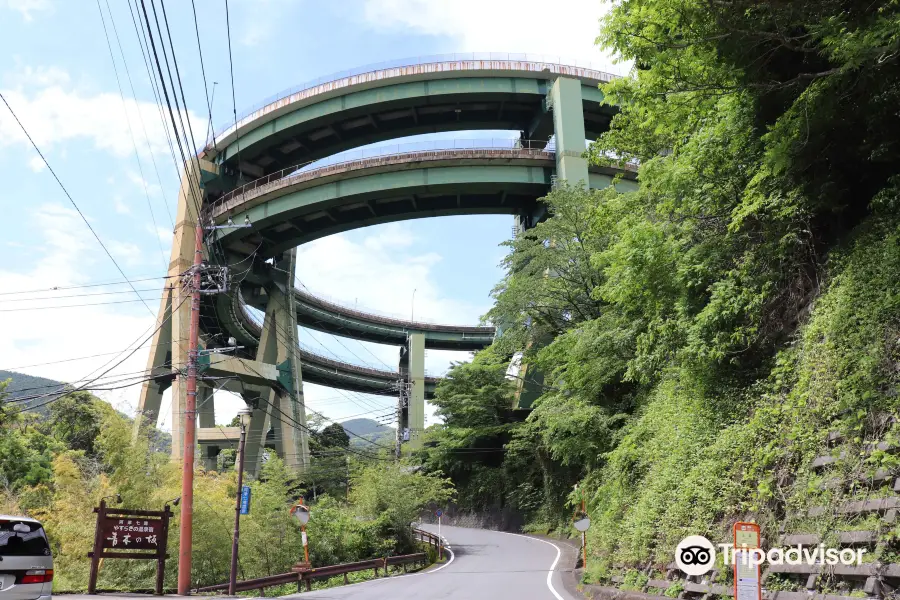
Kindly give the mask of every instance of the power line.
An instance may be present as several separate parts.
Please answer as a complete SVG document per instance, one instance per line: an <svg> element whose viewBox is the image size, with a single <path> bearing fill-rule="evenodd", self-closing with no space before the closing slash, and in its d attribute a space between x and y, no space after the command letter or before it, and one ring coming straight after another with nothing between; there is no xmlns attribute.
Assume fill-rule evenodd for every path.
<svg viewBox="0 0 900 600"><path fill-rule="evenodd" d="M162 82L158 82L156 75L150 64L150 45L144 25L144 21L137 18L139 11L137 7L137 0L134 1L134 7L132 7L132 1L128 0L128 7L136 37L138 41L147 75L150 82L150 87L153 94L161 125L164 132L175 172L176 179L180 179L180 169L163 109L162 93L158 89ZM167 204L174 230L174 221L171 217L171 207ZM149 149L149 135L147 137ZM140 20L140 29L137 25Z"/></svg>
<svg viewBox="0 0 900 600"><path fill-rule="evenodd" d="M33 410L47 405L69 394L82 390L98 379L99 379L121 364L135 353L144 345L153 338L153 337L164 325L168 318L158 326L142 344L136 347L123 358L117 362L91 381L82 385L75 389L67 391L63 394L50 399L38 405L23 408L12 414L17 414L26 410Z"/></svg>
<svg viewBox="0 0 900 600"><path fill-rule="evenodd" d="M136 294L137 292L133 285L124 272L88 221L45 157L2 93L0 91L0 97L29 141L44 163L66 196L104 251L122 276ZM154 314L148 305L141 299L144 305L151 314Z"/></svg>
<svg viewBox="0 0 900 600"><path fill-rule="evenodd" d="M233 106L233 110L235 133L235 142L237 146L236 161L238 172L241 173L240 156L241 148L237 125L236 99L234 81L233 67L232 50L230 26L230 16L228 0L225 0L226 25L227 33L227 39L231 86ZM214 133L213 139L216 138Z"/></svg>
<svg viewBox="0 0 900 600"><path fill-rule="evenodd" d="M59 299L81 297L88 297L114 295L125 294L130 294L133 292L126 290L120 291L99 292L80 294L73 294L54 296L48 296L27 298L7 299L0 299L0 303L26 302L31 301L54 300ZM145 289L138 290L138 292L158 292L159 288L147 288Z"/></svg>
<svg viewBox="0 0 900 600"><path fill-rule="evenodd" d="M181 138L178 134L178 128L162 69L151 28L148 14L146 8L145 0L140 0L143 14L147 27L154 60L159 76L160 85L162 89L175 137L184 167L190 190L190 197L193 203L199 221L201 213L201 205L196 196L196 191L199 187L192 178L191 169L188 159L186 158ZM179 122L181 119L181 112L178 106L178 100L176 95L173 81L158 19L156 15L155 3L150 0L158 32L160 36L160 44L173 92L176 108L179 112ZM188 198L187 193L184 200Z"/></svg>
<svg viewBox="0 0 900 600"><path fill-rule="evenodd" d="M90 303L86 303L65 305L38 307L28 307L5 309L0 309L0 312L20 312L42 310L50 310L82 307L101 306L142 302L149 309L144 298L139 296L138 299Z"/></svg>
<svg viewBox="0 0 900 600"><path fill-rule="evenodd" d="M167 275L165 276L159 276L133 279L129 281L117 281L102 283L96 283L80 285L66 286L57 286L49 288L38 289L17 291L8 291L0 292L0 296L5 295L13 295L29 293L37 293L53 291L58 291L98 287L102 287L114 285L121 285L127 283L131 283L179 277L175 275Z"/></svg>
<svg viewBox="0 0 900 600"><path fill-rule="evenodd" d="M135 101L137 101L137 96L128 66L128 63L118 33L114 17L109 4L109 0L105 0L107 10L120 53L130 87ZM154 155L153 149L150 142L150 138L145 125L141 111L137 110L138 116L144 135L148 151L161 191L165 188L164 187ZM167 210L171 225L174 231L174 219L171 207L164 193L163 200ZM168 133L164 125L163 127L168 139ZM138 39L140 45L143 56L143 47ZM155 97L155 89L151 86L153 91ZM129 10L131 9L130 0L129 2ZM159 104L157 103L157 108L159 111Z"/></svg>
<svg viewBox="0 0 900 600"><path fill-rule="evenodd" d="M116 354L129 350L127 348L122 350L85 356L46 362L6 368L0 370L16 372L19 369L23 369L62 363L68 362L72 362Z"/></svg>
<svg viewBox="0 0 900 600"><path fill-rule="evenodd" d="M101 5L99 0L96 2L113 69L122 104L123 111L131 140L140 175L144 193L154 229L154 233L164 264L164 269L167 269L169 262L163 249L161 241L158 234L158 228L150 199L148 188L138 150L126 104L112 48ZM136 106L138 113L140 113L140 107ZM137 106L137 100L135 96L135 102Z"/></svg>
<svg viewBox="0 0 900 600"><path fill-rule="evenodd" d="M195 0L191 0L192 9L196 35L198 51L200 62L202 78L204 83L204 90L208 109L209 121L211 128L212 120L211 103L208 90L207 78L206 77L199 31ZM214 136L212 142L213 141L214 148L217 152L217 149Z"/></svg>

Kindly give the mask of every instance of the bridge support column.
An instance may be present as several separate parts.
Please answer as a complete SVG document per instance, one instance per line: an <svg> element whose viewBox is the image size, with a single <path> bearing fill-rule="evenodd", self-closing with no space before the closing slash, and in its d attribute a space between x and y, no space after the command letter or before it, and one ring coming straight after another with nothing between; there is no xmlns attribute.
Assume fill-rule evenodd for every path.
<svg viewBox="0 0 900 600"><path fill-rule="evenodd" d="M573 185L581 184L588 188L589 180L587 162L583 155L586 149L585 142L586 137L585 130L580 80L561 77L556 79L550 91L556 147L557 176Z"/></svg>
<svg viewBox="0 0 900 600"><path fill-rule="evenodd" d="M198 419L198 424L200 428L211 428L215 427L215 418L213 389L208 386L204 385L198 389L197 405ZM217 465L216 457L219 450L219 446L209 445L203 445L198 443L197 448L198 461L202 464L205 470L215 470Z"/></svg>
<svg viewBox="0 0 900 600"><path fill-rule="evenodd" d="M188 361L187 341L189 336L191 309L190 292L182 287L179 275L189 269L193 264L195 230L198 219L197 208L202 201L202 194L198 186L200 179L198 161L189 161L184 171L179 192L178 208L167 281L156 322L158 328L153 337L151 349L148 359L147 370L152 373L178 371L172 382L172 420L171 429L172 441L171 454L173 459L178 460L182 457L184 414L186 393L184 372ZM154 427L157 423L163 387L152 381L144 383L138 405L138 416L144 416L135 421L135 436L138 435L141 421ZM214 169L213 165L202 161Z"/></svg>
<svg viewBox="0 0 900 600"><path fill-rule="evenodd" d="M422 448L425 426L425 337L424 333L410 333L409 338L409 375L410 389L408 413L410 434L409 445L409 450L416 450Z"/></svg>
<svg viewBox="0 0 900 600"><path fill-rule="evenodd" d="M287 276L282 280L277 282L268 290L269 298L257 355L257 361L276 365L279 371L278 380L288 393L273 390L268 391L268 413L275 430L275 446L278 453L283 456L286 465L296 471L305 470L309 465L309 453L306 416L297 339L297 319L292 290L296 265L296 249L291 249L277 265Z"/></svg>
<svg viewBox="0 0 900 600"><path fill-rule="evenodd" d="M267 434L270 426L269 407L259 393L247 392L241 396L252 411L250 423L246 431L246 437L245 450L246 454L245 463L245 471L257 477L261 468L261 459L265 446ZM266 390L263 394L269 394Z"/></svg>

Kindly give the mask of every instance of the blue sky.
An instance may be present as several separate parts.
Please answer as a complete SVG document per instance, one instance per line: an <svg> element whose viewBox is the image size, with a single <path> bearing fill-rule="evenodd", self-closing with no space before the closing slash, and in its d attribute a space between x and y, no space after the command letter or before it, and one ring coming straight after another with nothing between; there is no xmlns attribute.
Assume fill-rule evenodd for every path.
<svg viewBox="0 0 900 600"><path fill-rule="evenodd" d="M126 1L94 0L0 0L0 88L87 219L130 279L162 276L168 261L178 180ZM558 0L549 13L547 3L522 0L344 0L335 3L304 0L229 0L236 104L239 112L288 87L341 70L385 60L442 53L482 51L542 53L569 57L617 71L592 44L603 7L599 0ZM135 281L149 309L118 285L40 293L32 290L118 281L122 278L19 130L5 106L0 106L0 201L4 224L0 238L0 292L30 292L0 295L0 367L67 381L80 380L112 358L105 354L124 349L152 324L161 280ZM481 216L421 220L351 231L301 247L298 278L311 289L344 303L375 311L451 323L475 323L490 305L489 291L501 276L502 242L511 235L511 217ZM213 122L219 126L230 121L232 108L224 0L196 0L207 87L214 91ZM168 0L166 4L194 134L202 139L208 118L190 2ZM301 331L301 342L322 353L374 366L396 365L398 349ZM393 407L394 399L360 396L306 384L308 404L337 420L362 413L381 414ZM138 386L101 394L126 413L135 410ZM467 354L429 351L426 367L437 374ZM144 369L147 351L140 350L113 373L130 374ZM239 402L217 397L217 422L229 422ZM100 16L102 10L112 46L115 72ZM59 309L60 305L122 301L118 303ZM491 134L459 132L452 137L472 138ZM106 295L62 298L87 292Z"/></svg>

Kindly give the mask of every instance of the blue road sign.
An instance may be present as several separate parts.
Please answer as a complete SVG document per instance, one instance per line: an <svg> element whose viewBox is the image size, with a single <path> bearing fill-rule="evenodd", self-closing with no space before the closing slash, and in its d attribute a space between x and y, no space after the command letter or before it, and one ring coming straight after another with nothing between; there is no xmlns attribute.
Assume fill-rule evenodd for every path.
<svg viewBox="0 0 900 600"><path fill-rule="evenodd" d="M435 515L439 518L442 517L443 512L442 509L438 509L435 511Z"/></svg>
<svg viewBox="0 0 900 600"><path fill-rule="evenodd" d="M240 514L244 515L249 514L251 494L251 487L244 485L246 486L242 486L240 506Z"/></svg>

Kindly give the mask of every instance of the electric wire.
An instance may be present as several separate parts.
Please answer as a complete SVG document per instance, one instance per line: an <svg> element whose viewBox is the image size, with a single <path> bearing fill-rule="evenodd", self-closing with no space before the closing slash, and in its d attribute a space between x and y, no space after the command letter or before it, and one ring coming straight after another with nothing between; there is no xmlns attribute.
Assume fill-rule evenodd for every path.
<svg viewBox="0 0 900 600"><path fill-rule="evenodd" d="M105 375L129 358L148 342L152 339L155 334L165 325L165 321L157 327L143 343L136 347L112 366L103 371L103 373L92 380L74 389L66 391L62 394L48 400L40 404L25 407L13 413L15 414L29 410L33 410L47 405L61 398L81 390L87 387L96 380ZM108 361L107 364L114 361Z"/></svg>
<svg viewBox="0 0 900 600"><path fill-rule="evenodd" d="M193 180L191 167L185 155L184 149L181 138L178 134L178 127L168 90L165 84L165 79L151 28L145 0L140 0L143 15L155 63L159 76L160 83L175 137L184 168L184 173L187 179L190 190L190 198L193 204L198 218L201 214L201 204L197 199L195 190L199 188L199 183ZM176 107L179 111L179 121L182 121L177 97L174 92L174 85L158 19L156 15L155 3L150 0L158 32L160 36L160 48L162 52L172 89ZM189 199L186 193L185 200Z"/></svg>
<svg viewBox="0 0 900 600"><path fill-rule="evenodd" d="M96 0L96 2L114 73L121 100L123 112L128 130L131 139L144 193L154 229L154 233L163 261L163 269L167 270L169 261L162 246L162 242L158 234L158 227L153 209L141 160L138 152L136 140L131 125L131 120L129 116L125 99L114 56L113 51L101 5L100 0ZM140 105L136 106L138 113L140 113ZM137 105L137 100L135 95L135 102Z"/></svg>
<svg viewBox="0 0 900 600"><path fill-rule="evenodd" d="M114 17L109 4L109 0L105 0L106 5L112 27L117 43L133 98L137 101L137 96L128 66L128 62L125 55ZM161 191L165 189L155 158L155 154L151 145L150 138L141 111L137 110L138 117L145 139L149 156L154 169L159 186ZM163 194L163 199L172 229L175 229L173 212L165 194ZM164 130L168 136L163 119ZM159 111L159 104L157 103L157 108ZM143 53L143 47L141 46L142 55ZM129 11L130 9L130 0L129 1Z"/></svg>
<svg viewBox="0 0 900 600"><path fill-rule="evenodd" d="M95 283L79 285L65 286L55 286L50 288L16 291L8 291L0 292L0 296L7 295L13 295L29 293L37 293L53 291L58 291L117 285L123 285L127 283L132 283L157 280L162 279L168 279L180 277L176 275L168 275L164 276L160 276L139 278L128 281L116 281L101 283Z"/></svg>
<svg viewBox="0 0 900 600"><path fill-rule="evenodd" d="M240 153L241 149L237 126L236 97L235 92L233 63L230 24L230 13L228 0L225 0L226 27L227 35L227 40L230 74L230 79L232 95L233 111L235 134L235 142L237 146L236 157L236 163L239 173L241 173Z"/></svg>
<svg viewBox="0 0 900 600"><path fill-rule="evenodd" d="M137 294L133 284L129 279L87 219L43 154L17 115L1 92L0 93L0 100L2 100L18 125L23 132L50 172L57 183L78 213L104 251L121 275L133 290ZM143 304L151 314L154 314L151 308L142 300Z"/></svg>
<svg viewBox="0 0 900 600"><path fill-rule="evenodd" d="M204 89L208 110L210 127L212 122L212 104L209 95L207 80L205 73L205 68L203 58L202 47L200 37L195 0L191 0L192 9L199 57L201 69L201 73L204 85ZM213 145L216 152L218 152L215 141L213 136Z"/></svg>
<svg viewBox="0 0 900 600"><path fill-rule="evenodd" d="M128 0L128 7L136 37L138 41L147 75L150 82L150 87L155 100L155 104L166 139L175 172L176 179L180 178L181 169L178 162L166 118L163 109L162 93L161 93L155 72L151 67L150 56L150 44L146 34L143 20L137 18L136 14L140 14L137 7L137 0L134 0L134 8L132 8L132 0ZM140 27L137 26L140 20Z"/></svg>

